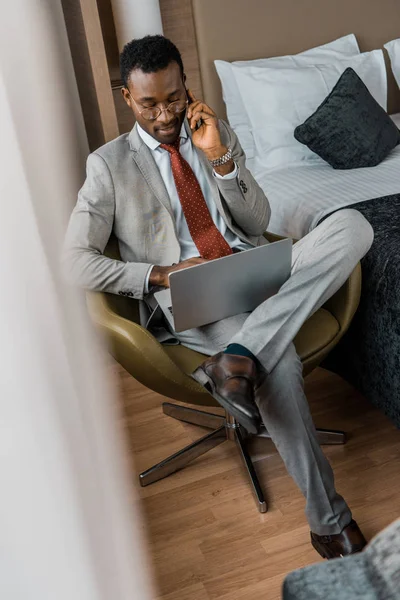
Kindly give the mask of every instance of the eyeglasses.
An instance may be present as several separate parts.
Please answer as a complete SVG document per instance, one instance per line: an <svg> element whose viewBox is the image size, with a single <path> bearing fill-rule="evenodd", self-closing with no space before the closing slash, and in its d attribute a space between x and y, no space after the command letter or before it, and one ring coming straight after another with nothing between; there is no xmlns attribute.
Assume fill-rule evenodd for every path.
<svg viewBox="0 0 400 600"><path fill-rule="evenodd" d="M139 113L144 119L149 121L153 121L159 118L162 112L167 111L174 115L178 114L184 111L188 104L188 100L177 100L172 102L165 108L153 107L140 110L136 102L129 91L128 92L137 109Z"/></svg>

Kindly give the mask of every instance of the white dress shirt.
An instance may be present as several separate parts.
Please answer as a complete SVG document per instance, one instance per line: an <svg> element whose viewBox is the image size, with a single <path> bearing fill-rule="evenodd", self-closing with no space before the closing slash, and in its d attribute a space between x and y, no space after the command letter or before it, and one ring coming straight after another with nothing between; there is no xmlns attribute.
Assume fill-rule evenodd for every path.
<svg viewBox="0 0 400 600"><path fill-rule="evenodd" d="M143 141L149 148L155 161L167 190L170 199L181 251L180 261L199 256L199 252L190 234L182 208L172 172L169 152L161 148L159 142L137 125L138 132ZM213 197L211 188L208 182L197 154L183 124L180 133L180 152L192 169L198 181L211 215L212 220L231 248L237 248L241 250L246 250L250 248L248 244L240 240L228 227L218 211ZM238 168L235 163L235 169L224 177L214 171L214 176L223 179L232 179L237 176ZM145 293L147 292L151 269L150 268L146 280Z"/></svg>

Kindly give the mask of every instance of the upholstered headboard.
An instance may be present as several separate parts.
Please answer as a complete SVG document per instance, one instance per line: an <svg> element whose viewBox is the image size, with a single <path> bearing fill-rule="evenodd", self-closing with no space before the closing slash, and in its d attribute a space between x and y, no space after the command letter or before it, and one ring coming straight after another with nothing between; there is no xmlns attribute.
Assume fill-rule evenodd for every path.
<svg viewBox="0 0 400 600"><path fill-rule="evenodd" d="M382 48L384 43L400 37L400 0L192 0L194 19L204 98L216 111L219 116L226 118L226 113L219 80L213 62L216 59L231 61L270 57L296 53L328 42L352 32L356 35L361 52ZM400 112L400 92L395 82L386 55L388 70L388 113Z"/></svg>

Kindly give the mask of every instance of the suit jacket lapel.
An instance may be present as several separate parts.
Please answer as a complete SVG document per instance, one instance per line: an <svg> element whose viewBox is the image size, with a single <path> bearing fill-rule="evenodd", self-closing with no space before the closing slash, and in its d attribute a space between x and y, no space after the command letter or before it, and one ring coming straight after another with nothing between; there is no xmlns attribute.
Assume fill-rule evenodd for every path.
<svg viewBox="0 0 400 600"><path fill-rule="evenodd" d="M173 217L172 207L168 193L158 168L151 154L151 151L143 141L137 131L136 124L129 134L129 141L130 147L133 153L133 158L145 179L155 195L160 202L168 211L171 215Z"/></svg>

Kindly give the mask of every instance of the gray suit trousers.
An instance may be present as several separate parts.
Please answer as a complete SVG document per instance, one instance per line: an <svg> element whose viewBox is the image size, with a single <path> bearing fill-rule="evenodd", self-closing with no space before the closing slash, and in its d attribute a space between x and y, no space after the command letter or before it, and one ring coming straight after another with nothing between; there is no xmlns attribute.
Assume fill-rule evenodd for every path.
<svg viewBox="0 0 400 600"><path fill-rule="evenodd" d="M229 343L238 343L248 348L261 362L269 374L256 399L263 421L289 472L306 498L306 515L312 531L320 535L338 534L351 520L351 512L343 498L336 492L332 470L317 441L315 429L304 392L301 362L294 347L293 340L304 322L330 298L345 282L358 262L368 252L373 240L373 229L361 214L349 208L335 213L294 245L291 276L278 293L260 305L251 313L242 314L199 328L175 334L183 345L205 354L212 355L224 350Z"/></svg>

